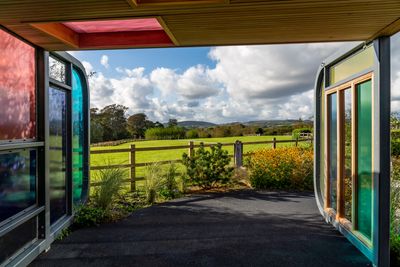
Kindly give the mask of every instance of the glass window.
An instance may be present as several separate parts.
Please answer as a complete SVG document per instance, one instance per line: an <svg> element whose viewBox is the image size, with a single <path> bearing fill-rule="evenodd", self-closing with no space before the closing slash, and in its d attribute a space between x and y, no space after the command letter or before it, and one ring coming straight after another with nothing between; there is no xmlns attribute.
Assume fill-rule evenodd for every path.
<svg viewBox="0 0 400 267"><path fill-rule="evenodd" d="M357 156L358 154L357 163L357 188L358 192L357 197L357 224L359 232L360 232L368 238L371 239L372 223L372 193L373 195L372 186L372 93L371 80L356 85L357 95Z"/></svg>
<svg viewBox="0 0 400 267"><path fill-rule="evenodd" d="M50 133L49 138L50 152L50 163L49 167L50 171L50 199L51 223L55 222L63 216L66 212L66 179L67 175L66 170L67 162L67 105L66 92L59 89L50 87L49 92L49 127Z"/></svg>
<svg viewBox="0 0 400 267"><path fill-rule="evenodd" d="M374 62L374 55L373 46L370 46L365 49L354 55L336 64L329 68L330 81L330 85L340 81L347 78L352 75L362 71L373 66Z"/></svg>
<svg viewBox="0 0 400 267"><path fill-rule="evenodd" d="M345 218L350 221L352 221L352 160L352 103L352 99L351 88L344 90L344 117L345 115L344 122L344 146L345 144L344 151L344 179L343 183L344 187L344 198Z"/></svg>
<svg viewBox="0 0 400 267"><path fill-rule="evenodd" d="M0 140L27 139L34 139L36 136L36 88L35 49L31 46L8 33L0 29L0 108Z"/></svg>
<svg viewBox="0 0 400 267"><path fill-rule="evenodd" d="M5 154L0 154L0 222L22 211L23 210L36 204L36 171L37 167L36 156L36 150L26 150L22 151L17 151Z"/></svg>
<svg viewBox="0 0 400 267"><path fill-rule="evenodd" d="M54 79L60 82L65 83L66 81L66 67L65 63L51 56L49 58L49 76Z"/></svg>
<svg viewBox="0 0 400 267"><path fill-rule="evenodd" d="M0 237L0 263L4 262L12 256L15 252L24 247L24 246L37 239L37 218L35 217L17 227L3 236Z"/></svg>
<svg viewBox="0 0 400 267"><path fill-rule="evenodd" d="M79 203L82 198L82 188L84 176L84 147L85 143L84 128L84 111L83 88L81 78L78 72L73 68L72 85L72 114L73 132L72 130L73 137L72 146L73 152L72 156L73 166L73 195L74 203Z"/></svg>
<svg viewBox="0 0 400 267"><path fill-rule="evenodd" d="M329 118L329 159L330 157L329 164L329 185L330 203L330 207L336 210L337 206L337 201L336 203L337 195L337 93L333 93L328 96Z"/></svg>

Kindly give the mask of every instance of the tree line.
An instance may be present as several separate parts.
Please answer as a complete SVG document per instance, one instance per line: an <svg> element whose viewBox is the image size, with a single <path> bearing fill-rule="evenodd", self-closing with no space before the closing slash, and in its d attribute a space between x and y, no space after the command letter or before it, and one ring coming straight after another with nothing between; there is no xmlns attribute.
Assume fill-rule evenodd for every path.
<svg viewBox="0 0 400 267"><path fill-rule="evenodd" d="M262 127L254 125L246 125L238 123L201 128L191 128L179 127L177 119L169 119L168 123L164 124L158 121L154 122L148 119L147 115L143 113L139 113L127 116L128 108L122 105L112 104L101 109L93 108L90 109L91 123L90 121L91 131L91 142L96 143L126 139L146 139L151 140L172 139L225 137L251 135L290 135L294 129L310 127L310 125L299 120L299 122L286 125L279 125L266 127Z"/></svg>

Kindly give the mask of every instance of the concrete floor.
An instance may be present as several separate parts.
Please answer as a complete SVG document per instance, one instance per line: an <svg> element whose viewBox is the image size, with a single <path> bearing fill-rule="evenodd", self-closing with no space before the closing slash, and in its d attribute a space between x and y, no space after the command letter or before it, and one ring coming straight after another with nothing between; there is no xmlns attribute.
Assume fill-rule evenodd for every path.
<svg viewBox="0 0 400 267"><path fill-rule="evenodd" d="M39 257L31 266L192 266L325 266L371 266L366 258L330 225L326 224L319 213L312 193L292 193L260 192L248 190L236 192L201 194L183 198L134 212L131 216L120 222L76 231L62 241L55 242L49 252Z"/></svg>

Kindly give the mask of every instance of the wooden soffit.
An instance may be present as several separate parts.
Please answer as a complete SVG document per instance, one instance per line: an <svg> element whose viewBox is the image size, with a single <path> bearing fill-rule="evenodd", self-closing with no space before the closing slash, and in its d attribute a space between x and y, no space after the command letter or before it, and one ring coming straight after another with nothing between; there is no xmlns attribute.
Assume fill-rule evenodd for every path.
<svg viewBox="0 0 400 267"><path fill-rule="evenodd" d="M49 50L109 49L116 48L224 45L293 43L310 42L345 41L370 40L379 36L394 34L400 30L400 0L337 0L333 1L319 0L152 0L29 0L20 1L3 0L0 4L0 24L37 45ZM111 21L149 18L156 19L162 28L158 30L142 30L87 33L78 32L66 25L76 22Z"/></svg>

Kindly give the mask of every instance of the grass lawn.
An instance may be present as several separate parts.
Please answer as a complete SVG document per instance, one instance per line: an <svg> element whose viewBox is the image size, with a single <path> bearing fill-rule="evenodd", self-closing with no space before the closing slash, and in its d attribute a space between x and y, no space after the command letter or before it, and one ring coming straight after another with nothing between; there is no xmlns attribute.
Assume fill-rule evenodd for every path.
<svg viewBox="0 0 400 267"><path fill-rule="evenodd" d="M138 141L115 146L97 147L91 147L92 151L96 150L113 149L129 148L131 144L135 144L137 148L142 147L150 147L171 146L188 145L189 141L194 141L196 145L203 141L205 144L214 143L232 143L238 140L243 142L266 141L272 141L274 137L278 140L291 140L292 136L241 136L239 137L209 138L197 139L165 140L160 140ZM146 151L136 152L136 163L153 162L160 161L181 159L183 153L189 151L186 149L176 149L172 150ZM91 156L91 166L107 165L112 164L129 164L129 155L128 151L123 153L93 154ZM267 147L272 148L272 144L266 144L248 145L244 144L243 147L244 153ZM144 167L140 167L136 169L136 176L140 177L144 175ZM230 155L233 154L233 145L225 146L223 148L228 151ZM91 171L91 180L95 182L97 171ZM277 146L291 146L295 143L278 143ZM181 164L177 164L179 169L183 169ZM128 168L126 171L128 179ZM140 186L141 182L138 182L138 186Z"/></svg>

